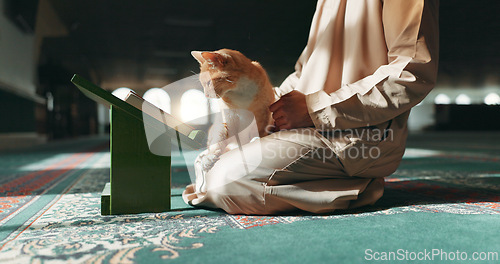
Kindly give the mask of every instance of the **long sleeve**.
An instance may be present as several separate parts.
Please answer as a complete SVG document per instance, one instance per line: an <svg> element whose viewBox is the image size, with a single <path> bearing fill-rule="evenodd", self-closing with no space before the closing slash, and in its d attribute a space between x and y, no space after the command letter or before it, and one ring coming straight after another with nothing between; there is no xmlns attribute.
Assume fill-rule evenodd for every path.
<svg viewBox="0 0 500 264"><path fill-rule="evenodd" d="M422 100L430 91L434 87L437 73L438 57L438 0L384 0L382 6L382 20L383 32L387 49L387 64L379 66L374 73L352 83L342 83L340 87L329 93L325 92L326 88L306 95L309 112L317 129L323 130L338 129L347 129L380 124L396 117L408 111Z"/></svg>
<svg viewBox="0 0 500 264"><path fill-rule="evenodd" d="M295 89L300 77L300 70L296 70L296 71L289 75L283 82L280 86L274 88L275 99L278 100L282 96L290 92Z"/></svg>

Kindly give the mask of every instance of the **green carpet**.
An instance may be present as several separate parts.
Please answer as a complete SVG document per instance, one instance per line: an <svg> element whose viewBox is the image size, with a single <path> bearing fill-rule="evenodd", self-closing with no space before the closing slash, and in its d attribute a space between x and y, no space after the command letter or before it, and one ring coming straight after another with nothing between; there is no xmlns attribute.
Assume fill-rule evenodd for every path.
<svg viewBox="0 0 500 264"><path fill-rule="evenodd" d="M492 133L434 133L411 136L404 159L398 171L386 180L386 190L383 198L373 206L325 215L296 214L281 216L256 216L228 215L222 212L199 209L184 204L180 196L183 187L190 182L182 157L174 156L172 203L174 210L170 212L119 216L100 216L100 193L109 176L109 156L107 139L89 138L53 143L21 151L13 151L0 154L0 263L271 263L307 263L414 262L421 260L428 262L499 263L500 243L500 136Z"/></svg>

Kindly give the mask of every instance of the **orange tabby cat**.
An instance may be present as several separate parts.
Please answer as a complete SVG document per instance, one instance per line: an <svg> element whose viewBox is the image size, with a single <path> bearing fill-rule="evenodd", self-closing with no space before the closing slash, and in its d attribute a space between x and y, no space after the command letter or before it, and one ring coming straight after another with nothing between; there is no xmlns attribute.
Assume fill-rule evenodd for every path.
<svg viewBox="0 0 500 264"><path fill-rule="evenodd" d="M227 49L222 49L217 51L209 52L192 51L191 53L196 60L200 63L200 79L206 96L212 98L221 98L222 120L216 120L210 129L208 135L208 150L200 155L201 161L204 171L208 171L223 153L227 151L228 138L235 136L240 141L236 143L240 146L249 142L251 138L238 138L241 131L246 128L240 126L246 122L242 122L243 112L252 112L257 126L258 134L261 137L267 135L266 127L272 123L271 113L268 108L275 101L273 89L266 72L258 62L252 61L238 51Z"/></svg>

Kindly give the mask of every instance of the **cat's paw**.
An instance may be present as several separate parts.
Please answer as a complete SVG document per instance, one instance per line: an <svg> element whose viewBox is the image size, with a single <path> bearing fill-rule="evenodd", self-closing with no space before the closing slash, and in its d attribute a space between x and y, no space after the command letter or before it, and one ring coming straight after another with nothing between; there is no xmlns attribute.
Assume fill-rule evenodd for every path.
<svg viewBox="0 0 500 264"><path fill-rule="evenodd" d="M211 151L203 153L200 157L202 168L205 172L208 172L214 165L219 159L222 152L219 150L214 150L216 151Z"/></svg>
<svg viewBox="0 0 500 264"><path fill-rule="evenodd" d="M202 167L205 172L208 172L215 164L219 159L219 156L214 154L208 154L202 158Z"/></svg>

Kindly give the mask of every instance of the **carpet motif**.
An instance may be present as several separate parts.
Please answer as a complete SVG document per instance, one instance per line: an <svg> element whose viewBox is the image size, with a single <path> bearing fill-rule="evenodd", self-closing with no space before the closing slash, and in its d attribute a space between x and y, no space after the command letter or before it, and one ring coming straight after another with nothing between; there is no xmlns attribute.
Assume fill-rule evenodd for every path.
<svg viewBox="0 0 500 264"><path fill-rule="evenodd" d="M62 157L58 162L65 165L53 170L55 174L37 173L33 179L39 176L35 181L23 180L20 188L14 188L14 184L7 182L2 188L4 195L0 199L2 226L0 233L5 234L0 243L0 262L25 263L131 263L139 259L154 261L181 259L186 253L204 247L204 239L225 229L251 229L268 225L287 224L305 221L317 221L358 217L401 214L413 212L464 214L500 214L500 199L497 185L493 183L500 179L500 167L493 159L455 158L451 154L446 157L434 157L432 162L447 166L451 164L450 170L418 170L411 167L423 161L410 159L391 177L386 179L386 192L383 198L373 206L323 215L298 214L286 216L260 216L228 215L222 212L204 210L184 205L179 195L182 189L173 189L173 211L164 213L115 216L100 216L100 193L109 176L109 152L89 152L81 154L88 156ZM461 163L465 161L489 163L486 170L465 171L452 169L457 160ZM12 217L13 210L18 217ZM24 215L29 210L30 214Z"/></svg>

